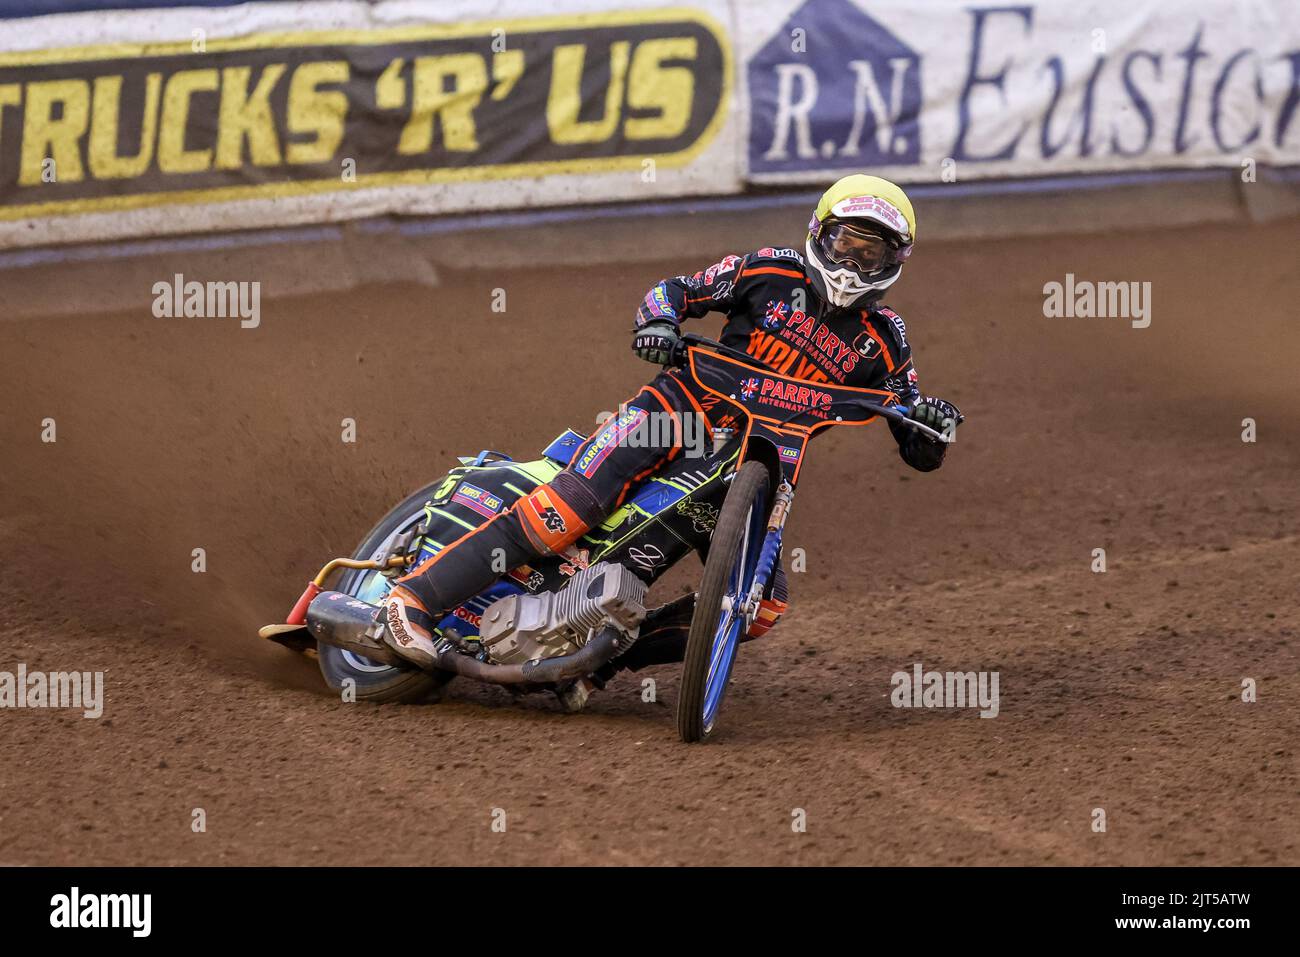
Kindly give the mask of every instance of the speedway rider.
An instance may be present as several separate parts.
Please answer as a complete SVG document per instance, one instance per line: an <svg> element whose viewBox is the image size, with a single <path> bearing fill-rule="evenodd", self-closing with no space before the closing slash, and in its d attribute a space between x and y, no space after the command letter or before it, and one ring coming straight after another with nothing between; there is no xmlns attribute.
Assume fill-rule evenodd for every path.
<svg viewBox="0 0 1300 957"><path fill-rule="evenodd" d="M636 313L632 350L647 362L669 364L682 320L715 311L728 315L720 340L795 378L892 391L912 419L938 430L953 430L963 417L950 402L920 395L903 319L878 301L899 276L916 240L916 218L910 201L900 186L871 175L851 175L836 182L822 197L809 224L804 255L788 248L764 248L744 256L730 256L697 274L662 280L649 291ZM676 368L665 368L587 439L564 470L513 505L455 541L399 579L384 602L385 640L401 658L426 669L434 662L434 627L448 612L486 588L508 570L563 550L612 513L636 485L683 451L679 427L675 446L624 440L651 413L704 417L706 436L713 425L703 411L697 386ZM889 422L903 461L920 472L940 467L947 445L904 426ZM594 445L602 454L584 455Z"/></svg>

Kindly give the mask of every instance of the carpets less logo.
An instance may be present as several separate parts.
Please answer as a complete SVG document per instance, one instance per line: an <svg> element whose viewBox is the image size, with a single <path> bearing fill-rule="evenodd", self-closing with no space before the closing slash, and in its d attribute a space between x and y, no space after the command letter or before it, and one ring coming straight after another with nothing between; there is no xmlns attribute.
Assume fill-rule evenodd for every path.
<svg viewBox="0 0 1300 957"><path fill-rule="evenodd" d="M0 53L0 220L49 213L132 208L185 199L201 202L281 196L349 188L640 168L647 157L669 166L684 164L709 141L722 121L730 52L715 23L693 10L673 10L574 15L571 26L559 18L297 34L268 34L209 41L201 54L184 43ZM347 160L355 161L355 180L345 178Z"/></svg>
<svg viewBox="0 0 1300 957"><path fill-rule="evenodd" d="M611 418L602 428L574 467L575 471L587 478L591 478L615 448L626 441L632 434L647 418L647 413L638 407L626 407L618 415Z"/></svg>
<svg viewBox="0 0 1300 957"><path fill-rule="evenodd" d="M849 0L810 0L793 12L749 62L747 71L751 100L749 151L750 167L754 173L800 172L810 170L859 170L876 166L916 165L921 160L919 117L922 105L920 56ZM803 52L792 49L794 30L802 30Z"/></svg>
<svg viewBox="0 0 1300 957"><path fill-rule="evenodd" d="M451 501L468 507L482 515L490 518L500 511L504 501L501 498L467 482L462 482L452 497Z"/></svg>

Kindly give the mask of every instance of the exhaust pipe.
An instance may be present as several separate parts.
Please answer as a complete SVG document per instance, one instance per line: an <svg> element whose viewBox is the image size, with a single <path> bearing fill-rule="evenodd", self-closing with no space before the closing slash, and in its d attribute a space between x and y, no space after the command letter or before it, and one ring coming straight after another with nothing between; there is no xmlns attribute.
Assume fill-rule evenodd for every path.
<svg viewBox="0 0 1300 957"><path fill-rule="evenodd" d="M634 640L614 626L605 624L579 650L571 654L513 664L496 664L480 661L446 646L436 654L435 668L483 682L505 685L528 684L557 684L590 675L631 645ZM383 626L379 619L380 608L339 592L322 592L309 604L306 615L308 627L313 637L324 643L350 651L375 661L397 667L413 667L383 642L380 636Z"/></svg>
<svg viewBox="0 0 1300 957"><path fill-rule="evenodd" d="M320 642L359 654L373 661L396 667L411 667L408 663L394 652L380 637L382 626L379 621L380 608L361 601L341 592L325 590L311 600L306 609L306 626L311 635Z"/></svg>

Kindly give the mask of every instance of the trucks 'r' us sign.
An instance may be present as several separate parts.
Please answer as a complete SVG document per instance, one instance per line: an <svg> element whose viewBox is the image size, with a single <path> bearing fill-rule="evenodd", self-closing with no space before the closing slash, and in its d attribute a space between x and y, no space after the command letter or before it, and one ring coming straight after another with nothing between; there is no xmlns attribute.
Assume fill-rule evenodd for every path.
<svg viewBox="0 0 1300 957"><path fill-rule="evenodd" d="M232 38L0 52L0 220L136 209L162 204L264 199L377 187L641 169L647 158L668 167L684 165L713 138L723 120L731 70L726 38L708 15L687 9L640 10L474 23L432 24L330 31L254 33Z"/></svg>

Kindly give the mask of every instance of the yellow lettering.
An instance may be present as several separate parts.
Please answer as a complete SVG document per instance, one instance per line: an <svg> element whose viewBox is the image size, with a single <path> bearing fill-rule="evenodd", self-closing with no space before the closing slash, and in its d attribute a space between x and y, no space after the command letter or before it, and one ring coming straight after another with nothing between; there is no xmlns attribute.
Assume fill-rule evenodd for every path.
<svg viewBox="0 0 1300 957"><path fill-rule="evenodd" d="M86 133L89 121L90 87L85 80L34 81L28 85L18 184L25 186L40 184L43 180L42 167L47 156L54 160L54 173L56 181L77 182L85 178L78 140ZM61 103L61 118L53 119L52 108L55 102Z"/></svg>
<svg viewBox="0 0 1300 957"><path fill-rule="evenodd" d="M606 90L604 113L602 119L586 121L578 120L581 104L581 83L587 48L582 44L557 45L553 55L552 76L546 111L547 121L552 141L561 144L593 143L608 140L618 126L628 65L630 45L629 41L616 41L610 46L610 80Z"/></svg>
<svg viewBox="0 0 1300 957"><path fill-rule="evenodd" d="M625 135L631 140L670 138L680 135L688 125L692 109L695 81L693 71L687 66L664 67L662 62L672 60L694 60L697 55L697 39L692 37L647 40L638 45L631 63L628 85L628 106L640 110L656 110L659 116L627 119L624 129Z"/></svg>
<svg viewBox="0 0 1300 957"><path fill-rule="evenodd" d="M195 92L215 92L219 87L219 76L216 68L178 72L169 78L165 88L158 144L158 166L163 173L186 173L203 171L211 167L212 149L186 150L185 143L191 101Z"/></svg>
<svg viewBox="0 0 1300 957"><path fill-rule="evenodd" d="M146 77L143 113L141 122L139 148L135 155L123 157L117 154L123 77L119 75L97 77L94 82L92 123L88 159L92 176L97 179L117 179L138 177L144 173L152 160L158 120L158 109L161 98L162 76L158 73L151 73Z"/></svg>
<svg viewBox="0 0 1300 957"><path fill-rule="evenodd" d="M473 114L488 86L487 67L479 54L467 53L435 57L423 57L415 59L413 81L414 91L411 117L403 130L397 152L406 155L426 152L432 146L435 115L441 119L444 148L449 151L468 152L479 148ZM453 90L444 90L445 79L448 75L454 79Z"/></svg>
<svg viewBox="0 0 1300 957"><path fill-rule="evenodd" d="M248 90L252 67L226 67L222 74L222 91L216 152L216 168L237 170L243 163L243 143L247 140L253 166L279 165L281 157L269 96L286 68L284 64L273 64L264 68L251 95Z"/></svg>
<svg viewBox="0 0 1300 957"><path fill-rule="evenodd" d="M349 77L349 65L345 60L303 64L295 70L290 83L287 105L287 126L291 133L298 134L316 133L314 142L290 143L286 146L286 161L291 164L303 164L325 162L333 156L343 136L348 103L346 94L340 91L321 91L317 88L323 83L345 83Z"/></svg>

